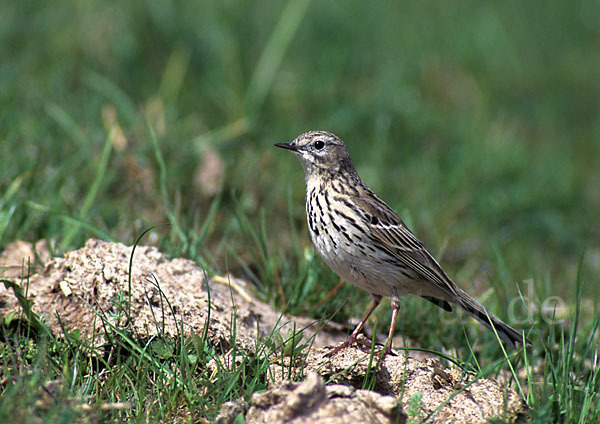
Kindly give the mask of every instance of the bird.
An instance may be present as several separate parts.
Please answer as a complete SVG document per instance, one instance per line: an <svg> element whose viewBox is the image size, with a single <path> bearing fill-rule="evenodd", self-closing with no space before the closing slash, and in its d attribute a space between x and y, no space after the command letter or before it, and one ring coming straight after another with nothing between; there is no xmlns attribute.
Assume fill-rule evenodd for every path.
<svg viewBox="0 0 600 424"><path fill-rule="evenodd" d="M304 169L306 189L306 212L308 227L312 242L325 263L343 279L368 292L372 299L363 318L345 341L329 353L333 355L355 343L367 320L380 303L383 297L390 297L392 313L388 337L383 350L384 355L392 352L392 339L402 296L416 295L451 313L452 305L457 305L486 327L496 333L501 340L514 349L519 344L532 345L522 333L511 327L489 312L475 299L457 285L394 211L363 182L353 164L347 146L338 136L326 131L307 131L290 142L274 143L276 147L288 150L298 157Z"/></svg>

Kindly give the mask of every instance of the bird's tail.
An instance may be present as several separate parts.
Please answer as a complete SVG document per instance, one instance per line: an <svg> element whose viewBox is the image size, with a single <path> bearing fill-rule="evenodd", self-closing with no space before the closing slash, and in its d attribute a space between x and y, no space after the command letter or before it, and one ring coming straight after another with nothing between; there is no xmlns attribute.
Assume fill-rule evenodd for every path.
<svg viewBox="0 0 600 424"><path fill-rule="evenodd" d="M499 338L515 349L517 342L521 344L524 342L526 346L530 346L531 342L524 337L523 334L505 323L491 313L486 311L482 305L464 291L459 288L458 291L459 298L456 303L474 318L493 332L495 330Z"/></svg>

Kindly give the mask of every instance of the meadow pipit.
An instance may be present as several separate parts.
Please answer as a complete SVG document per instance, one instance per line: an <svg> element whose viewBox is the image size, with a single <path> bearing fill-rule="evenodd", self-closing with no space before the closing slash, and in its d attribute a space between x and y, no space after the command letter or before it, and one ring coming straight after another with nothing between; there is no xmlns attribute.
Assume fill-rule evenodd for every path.
<svg viewBox="0 0 600 424"><path fill-rule="evenodd" d="M501 339L514 348L516 342L531 344L522 334L486 311L482 305L455 284L431 255L391 208L374 194L363 182L355 170L346 146L343 141L332 133L321 131L310 131L299 136L290 143L276 143L275 146L290 150L300 159L305 172L307 221L312 240L317 250L327 265L341 277L370 293L372 301L365 315L346 341L331 352L333 354L353 343L369 317L385 295L391 298L392 314L388 338L384 353L391 353L393 333L400 306L400 297L409 294L420 296L447 311L452 311L451 303L458 305L489 329L494 328Z"/></svg>

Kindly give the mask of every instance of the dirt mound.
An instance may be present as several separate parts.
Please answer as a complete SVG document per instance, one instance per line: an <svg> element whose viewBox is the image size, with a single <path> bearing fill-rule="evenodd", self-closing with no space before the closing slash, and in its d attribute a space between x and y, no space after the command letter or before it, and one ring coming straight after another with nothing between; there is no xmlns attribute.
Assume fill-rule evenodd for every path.
<svg viewBox="0 0 600 424"><path fill-rule="evenodd" d="M343 333L310 319L283 315L253 295L246 283L229 276L208 278L205 272L192 261L180 258L169 260L154 247L138 246L135 250L122 244L89 239L84 248L66 253L64 258L50 257L44 244L33 246L22 242L7 247L0 257L0 275L18 282L32 303L32 310L43 319L55 335L76 329L98 346L105 343L105 326L125 327L143 339L158 335L170 337L202 333L207 329L210 342L224 352L230 350L233 330L237 347L253 355L258 343L278 332L284 337L291 328L304 328L304 342L312 341L312 348L304 350L291 366L273 361L271 386L267 392L255 395L246 417L248 422L314 422L318 419L333 423L352 420L364 412L382 422L393 422L405 418L395 406L412 411L411 419L424 420L431 416L433 422L479 423L495 416L507 421L515 420L524 409L523 401L512 389L504 387L492 380L476 379L459 369L448 369L432 358L421 359L405 356L388 356L379 363L362 350L350 348L330 358L323 347L340 343L345 337ZM20 312L19 302L13 292L2 285L0 289L0 316ZM18 277L26 263L37 264L40 271L26 278ZM367 379L374 379L374 391L354 390L363 386ZM288 383L287 378L302 378L312 372L304 383ZM246 411L236 405L225 405L223 410ZM325 385L322 379L344 385ZM230 422L225 413L219 422ZM289 370L285 377L279 370ZM234 331L231 327L232 322L237 323Z"/></svg>
<svg viewBox="0 0 600 424"><path fill-rule="evenodd" d="M257 339L264 340L275 327L285 335L293 324L290 318L274 310L266 303L249 294L245 282L229 277L218 277L208 280L205 272L192 261L180 258L169 260L154 247L138 246L134 253L129 283L129 264L133 249L122 244L90 239L83 248L66 253L64 258L56 257L48 260L43 269L22 282L24 290L33 302L33 311L43 318L54 333L60 335L62 331L61 322L68 330L79 329L83 336L97 338L96 343L103 343L101 317L111 324L122 326L127 324L122 321L131 315L130 329L145 337L160 335L175 337L182 327L185 335L202 334L205 325L209 320L208 333L213 344L227 350L232 339L231 323L234 314L237 322L236 340L242 348L250 352L255 349ZM0 314L4 315L19 309L17 300L10 291L0 286ZM0 265L12 270L23 261L9 254L3 256L14 263ZM331 343L331 337L316 336L315 347ZM295 325L317 327L315 320L301 319ZM32 249L26 249L19 243L19 254L31 254Z"/></svg>

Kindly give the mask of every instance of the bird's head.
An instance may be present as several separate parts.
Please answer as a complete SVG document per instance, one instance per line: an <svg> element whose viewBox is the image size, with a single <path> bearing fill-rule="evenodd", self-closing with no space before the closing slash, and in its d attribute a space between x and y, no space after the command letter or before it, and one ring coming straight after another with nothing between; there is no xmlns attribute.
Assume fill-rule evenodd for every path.
<svg viewBox="0 0 600 424"><path fill-rule="evenodd" d="M325 173L334 174L349 169L354 169L346 146L342 140L335 135L331 133L323 131L310 131L302 134L292 141L288 143L276 143L275 146L292 151L300 160L305 170L307 176L317 173Z"/></svg>

